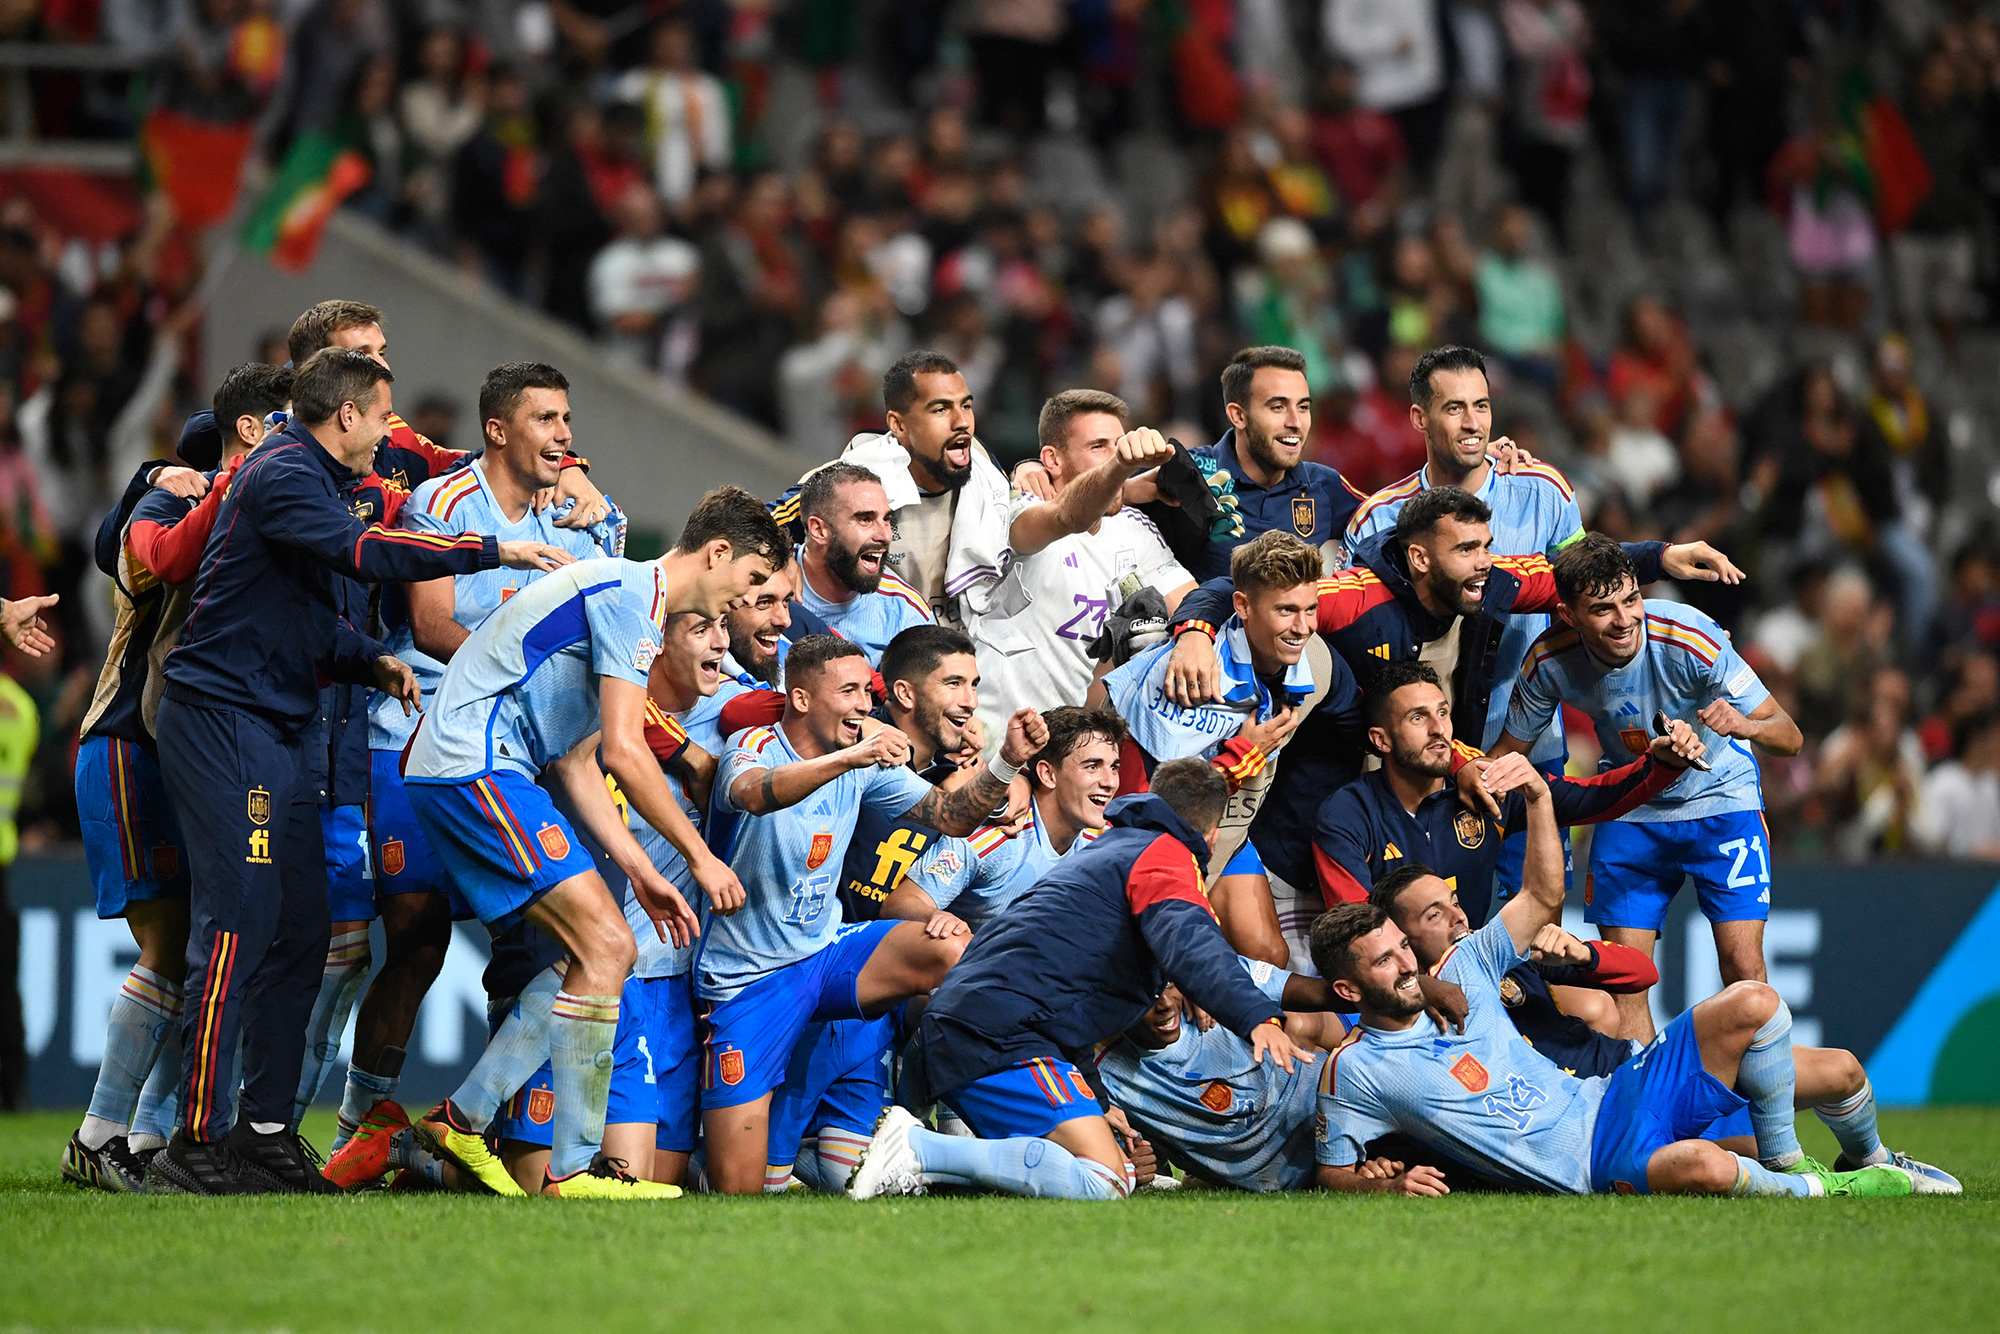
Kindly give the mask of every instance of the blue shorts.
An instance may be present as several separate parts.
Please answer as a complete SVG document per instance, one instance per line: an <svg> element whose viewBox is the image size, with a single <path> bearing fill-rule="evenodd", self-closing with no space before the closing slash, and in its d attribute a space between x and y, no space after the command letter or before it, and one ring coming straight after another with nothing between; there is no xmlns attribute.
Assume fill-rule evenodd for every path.
<svg viewBox="0 0 2000 1334"><path fill-rule="evenodd" d="M1688 875L1694 878L1701 912L1711 923L1768 919L1770 907L1769 838L1762 811L1739 811L1689 821L1599 824L1594 830L1585 896L1585 920L1593 925L1661 930L1670 901Z"/></svg>
<svg viewBox="0 0 2000 1334"><path fill-rule="evenodd" d="M887 934L903 923L895 919L846 925L826 948L762 977L725 1000L699 1003L703 1051L701 1100L704 1110L753 1102L782 1085L801 1037L810 1023L863 1018L857 998L858 975Z"/></svg>
<svg viewBox="0 0 2000 1334"><path fill-rule="evenodd" d="M1691 1010L1674 1019L1654 1042L1612 1073L1593 1128L1591 1150L1591 1188L1598 1193L1647 1194L1647 1166L1656 1150L1675 1142L1703 1138L1717 1122L1747 1107L1747 1102L1703 1068Z"/></svg>
<svg viewBox="0 0 2000 1334"><path fill-rule="evenodd" d="M1253 843L1247 840L1242 848L1234 855L1220 873L1224 876L1247 875L1267 875L1266 867Z"/></svg>
<svg viewBox="0 0 2000 1334"><path fill-rule="evenodd" d="M1041 1137L1068 1120L1105 1114L1080 1069L1059 1058L1037 1058L972 1081L943 1096L942 1101L961 1116L981 1139Z"/></svg>
<svg viewBox="0 0 2000 1334"><path fill-rule="evenodd" d="M775 1096L770 1109L768 1165L787 1166L795 1162L802 1140L829 1127L871 1136L876 1121L890 1102L888 1068L897 1038L902 1006L876 1020L847 1019L809 1025L795 1046L785 1080Z"/></svg>
<svg viewBox="0 0 2000 1334"><path fill-rule="evenodd" d="M694 1039L691 975L647 980L630 976L621 994L619 1021L614 1041L614 1064L607 1105L606 1126L634 1123L655 1124L657 1149L687 1152L695 1148L698 1126L696 1045ZM554 1100L551 1065L546 1062L502 1107L494 1122L499 1138L546 1148L551 1147ZM511 1005L490 1022L494 1031L512 1009Z"/></svg>
<svg viewBox="0 0 2000 1334"><path fill-rule="evenodd" d="M322 806L320 810L327 873L330 922L373 921L378 915L374 902L374 880L368 839L366 807L353 805Z"/></svg>
<svg viewBox="0 0 2000 1334"><path fill-rule="evenodd" d="M498 770L470 783L408 783L404 788L422 831L474 915L496 933L520 920L530 905L561 881L596 869L594 859L542 788L514 771Z"/></svg>
<svg viewBox="0 0 2000 1334"><path fill-rule="evenodd" d="M94 887L98 918L111 919L123 916L130 903L161 898L187 900L190 893L187 850L155 754L128 740L99 736L82 741L75 767L75 791L88 868Z"/></svg>
<svg viewBox="0 0 2000 1334"><path fill-rule="evenodd" d="M451 881L418 824L400 773L400 751L371 751L368 831L374 859L376 893L381 896L434 892L444 894L450 902L453 920L465 920L474 915Z"/></svg>

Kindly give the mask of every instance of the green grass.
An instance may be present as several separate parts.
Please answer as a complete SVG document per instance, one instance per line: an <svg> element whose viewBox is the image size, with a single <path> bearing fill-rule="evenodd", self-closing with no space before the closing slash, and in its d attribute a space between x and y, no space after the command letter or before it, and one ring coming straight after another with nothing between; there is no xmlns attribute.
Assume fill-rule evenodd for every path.
<svg viewBox="0 0 2000 1334"><path fill-rule="evenodd" d="M854 1204L842 1199L695 1199L641 1206L437 1197L199 1200L88 1195L60 1184L56 1163L74 1114L0 1118L0 1328L560 1331L919 1330L1351 1330L1709 1331L1994 1329L2000 1320L2000 1108L1949 1108L1884 1114L1888 1141L1961 1176L1965 1197L1825 1202L1646 1199L1253 1197L1188 1191L1109 1206L963 1197ZM1832 1141L1809 1120L1807 1150L1831 1161ZM319 1118L307 1130L323 1146L330 1126Z"/></svg>

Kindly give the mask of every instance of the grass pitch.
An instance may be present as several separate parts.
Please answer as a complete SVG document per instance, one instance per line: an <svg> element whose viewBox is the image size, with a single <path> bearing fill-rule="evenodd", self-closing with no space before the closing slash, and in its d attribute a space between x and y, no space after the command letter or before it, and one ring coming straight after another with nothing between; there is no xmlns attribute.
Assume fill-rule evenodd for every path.
<svg viewBox="0 0 2000 1334"><path fill-rule="evenodd" d="M57 1162L75 1113L0 1118L0 1328L560 1331L956 1330L1056 1330L1474 1329L1492 1331L1915 1330L1928 1334L2000 1327L2000 1107L1884 1113L1888 1142L1960 1175L1965 1197L1823 1202L1654 1199L1256 1197L1189 1190L1110 1206L986 1198L881 1201L692 1198L658 1205L568 1204L455 1197L206 1200L129 1198L79 1192L60 1183ZM1802 1120L1807 1150L1831 1162L1835 1149L1821 1126ZM320 1115L307 1131L323 1147L332 1118Z"/></svg>

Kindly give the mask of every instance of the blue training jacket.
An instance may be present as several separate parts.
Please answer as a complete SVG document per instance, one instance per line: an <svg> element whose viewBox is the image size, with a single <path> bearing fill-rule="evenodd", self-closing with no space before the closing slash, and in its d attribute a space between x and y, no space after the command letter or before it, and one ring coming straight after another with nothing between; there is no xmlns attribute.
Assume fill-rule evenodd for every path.
<svg viewBox="0 0 2000 1334"><path fill-rule="evenodd" d="M1283 1017L1281 1007L1258 990L1223 935L1203 888L1208 849L1205 840L1160 797L1135 793L1107 806L1108 828L1098 838L1055 863L1037 884L980 932L931 1000L920 1021L921 1051L915 1082L935 1097L1030 1058L1055 1056L1073 1061L1140 1019L1169 980L1229 1030L1247 1037L1258 1024Z"/></svg>

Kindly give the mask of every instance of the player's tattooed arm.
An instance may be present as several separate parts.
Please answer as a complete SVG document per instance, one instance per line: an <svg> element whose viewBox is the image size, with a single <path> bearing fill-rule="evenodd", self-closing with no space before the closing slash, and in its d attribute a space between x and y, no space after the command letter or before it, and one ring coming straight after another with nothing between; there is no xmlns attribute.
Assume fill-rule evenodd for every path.
<svg viewBox="0 0 2000 1334"><path fill-rule="evenodd" d="M1037 711L1023 707L1010 718L999 754L970 781L949 791L935 786L906 813L906 818L953 836L967 837L1007 798L1009 787L1017 773L1048 743L1048 728Z"/></svg>
<svg viewBox="0 0 2000 1334"><path fill-rule="evenodd" d="M796 804L845 772L877 763L879 754L892 749L900 733L891 738L884 735L895 730L887 728L858 744L820 756L756 770L738 772L729 785L730 800L739 809L753 815L767 815ZM901 740L906 752L907 740Z"/></svg>

